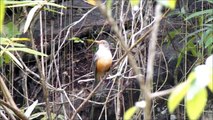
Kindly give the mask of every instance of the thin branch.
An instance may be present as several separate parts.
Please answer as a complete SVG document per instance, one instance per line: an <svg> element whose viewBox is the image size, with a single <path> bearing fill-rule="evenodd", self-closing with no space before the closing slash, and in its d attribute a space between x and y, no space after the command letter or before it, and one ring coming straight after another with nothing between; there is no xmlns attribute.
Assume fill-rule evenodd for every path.
<svg viewBox="0 0 213 120"><path fill-rule="evenodd" d="M156 48L157 40L158 30L162 14L161 12L162 6L163 5L157 4L156 8L155 9L155 16L156 22L154 23L153 30L151 34L151 37L149 43L148 59L147 68L146 84L147 94L149 94L145 97L146 103L144 119L148 120L151 119L151 96L152 86L153 78L154 64Z"/></svg>
<svg viewBox="0 0 213 120"><path fill-rule="evenodd" d="M89 95L79 106L73 114L71 118L71 120L74 120L76 115L83 107L87 102L93 95L95 92L100 86L103 82L103 80L101 80L91 93Z"/></svg>
<svg viewBox="0 0 213 120"><path fill-rule="evenodd" d="M0 104L5 106L14 112L20 119L24 120L28 120L28 119L20 110L16 108L11 105L10 105L2 100L0 100Z"/></svg>

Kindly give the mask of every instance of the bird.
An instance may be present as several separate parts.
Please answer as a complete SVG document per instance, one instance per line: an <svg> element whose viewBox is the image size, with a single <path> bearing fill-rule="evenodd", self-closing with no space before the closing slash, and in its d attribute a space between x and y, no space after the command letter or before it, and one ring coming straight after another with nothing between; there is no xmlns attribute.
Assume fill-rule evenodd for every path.
<svg viewBox="0 0 213 120"><path fill-rule="evenodd" d="M112 66L112 52L111 54L109 43L105 40L98 40L100 41L95 40L97 41L93 41L98 44L98 49L94 56L93 62L95 67L94 68L95 81L93 85L93 89L94 89L99 81L103 79L102 78L106 73L107 72L109 71L111 66ZM94 119L94 115L95 107L92 103L91 113L90 116L90 120L93 120ZM97 89L97 93L100 93L100 91L103 91L103 83L102 85L98 87L102 89ZM95 101L98 95L97 94L92 97L92 100Z"/></svg>
<svg viewBox="0 0 213 120"><path fill-rule="evenodd" d="M101 80L102 80L102 78L106 73L107 72L109 71L111 66L112 66L112 54L110 50L110 46L108 42L106 40L102 40L98 41L97 40L94 42L98 44L98 48L97 52L96 52L94 57L95 69L95 81L97 82Z"/></svg>

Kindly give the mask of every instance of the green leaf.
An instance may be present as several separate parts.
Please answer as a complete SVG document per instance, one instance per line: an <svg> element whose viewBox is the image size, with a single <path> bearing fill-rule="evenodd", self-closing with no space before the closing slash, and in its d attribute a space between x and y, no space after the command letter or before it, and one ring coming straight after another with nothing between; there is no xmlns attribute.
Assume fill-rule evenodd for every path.
<svg viewBox="0 0 213 120"><path fill-rule="evenodd" d="M186 109L188 116L191 120L195 120L199 118L201 114L205 107L207 100L207 93L206 88L204 88L198 92L193 99L190 100L186 99Z"/></svg>
<svg viewBox="0 0 213 120"><path fill-rule="evenodd" d="M112 0L107 0L106 5L108 14L111 14L111 12Z"/></svg>
<svg viewBox="0 0 213 120"><path fill-rule="evenodd" d="M21 47L25 47L25 45L23 44L19 44L21 43L14 42L7 38L0 38L0 45L4 45L8 46L8 45L12 46Z"/></svg>
<svg viewBox="0 0 213 120"><path fill-rule="evenodd" d="M7 23L4 27L4 30L3 31L6 35L8 38L12 38L13 37L21 34L21 32L19 32L18 27L12 22Z"/></svg>
<svg viewBox="0 0 213 120"><path fill-rule="evenodd" d="M23 69L23 67L19 60L11 53L10 52L6 50L5 53L12 58L12 59L19 67Z"/></svg>
<svg viewBox="0 0 213 120"><path fill-rule="evenodd" d="M176 4L176 0L157 0L157 2L165 6L166 7L173 9L175 8Z"/></svg>
<svg viewBox="0 0 213 120"><path fill-rule="evenodd" d="M32 114L29 118L31 120L33 120L42 116L45 116L46 114L46 112L40 112Z"/></svg>
<svg viewBox="0 0 213 120"><path fill-rule="evenodd" d="M0 33L2 33L3 25L4 21L5 9L5 5L4 1L6 0L0 0Z"/></svg>
<svg viewBox="0 0 213 120"><path fill-rule="evenodd" d="M84 41L77 37L73 37L67 40L71 40L75 42L73 43L84 43Z"/></svg>
<svg viewBox="0 0 213 120"><path fill-rule="evenodd" d="M48 55L45 54L31 49L27 48L13 48L11 47L6 49L9 51L20 51L24 52L35 55L43 56L47 57Z"/></svg>
<svg viewBox="0 0 213 120"><path fill-rule="evenodd" d="M9 55L5 54L3 54L3 62L7 63L6 64L10 63L11 59Z"/></svg>
<svg viewBox="0 0 213 120"><path fill-rule="evenodd" d="M169 97L168 102L168 106L170 114L171 113L173 113L176 108L183 99L185 96L187 92L190 87L191 83L195 78L195 74L193 73L191 74L190 74L187 80L187 81L184 82L179 84L171 94Z"/></svg>
<svg viewBox="0 0 213 120"><path fill-rule="evenodd" d="M201 2L206 1L213 4L213 0L200 0L197 2Z"/></svg>
<svg viewBox="0 0 213 120"><path fill-rule="evenodd" d="M187 20L188 20L195 17L201 16L205 14L213 14L212 10L213 12L213 9L208 9L206 10L205 10L193 13L186 18L184 19Z"/></svg>
<svg viewBox="0 0 213 120"><path fill-rule="evenodd" d="M0 67L4 66L3 65L4 60L2 56L0 56Z"/></svg>
<svg viewBox="0 0 213 120"><path fill-rule="evenodd" d="M180 54L178 56L177 65L176 63L176 68L179 67L179 66L181 62L183 57L183 53L184 49L182 50L181 50Z"/></svg>
<svg viewBox="0 0 213 120"><path fill-rule="evenodd" d="M132 117L139 108L135 106L134 106L130 108L124 113L124 120L131 120Z"/></svg>
<svg viewBox="0 0 213 120"><path fill-rule="evenodd" d="M212 46L213 42L213 37L211 36L212 37L208 37L205 43L205 48L210 47L208 46Z"/></svg>

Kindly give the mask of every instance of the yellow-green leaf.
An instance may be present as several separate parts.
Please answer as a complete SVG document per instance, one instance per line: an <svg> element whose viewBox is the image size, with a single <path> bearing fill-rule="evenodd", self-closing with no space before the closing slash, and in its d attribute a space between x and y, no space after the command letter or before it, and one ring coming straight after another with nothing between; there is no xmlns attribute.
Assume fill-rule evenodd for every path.
<svg viewBox="0 0 213 120"><path fill-rule="evenodd" d="M15 63L21 68L23 69L23 67L19 60L11 53L9 51L5 50L5 53L10 56Z"/></svg>
<svg viewBox="0 0 213 120"><path fill-rule="evenodd" d="M10 38L11 41L30 41L30 39L28 38Z"/></svg>
<svg viewBox="0 0 213 120"><path fill-rule="evenodd" d="M190 100L186 99L186 105L187 113L188 117L192 120L195 120L199 118L201 114L205 107L207 100L207 93L206 88L204 88L200 90L193 98L193 99Z"/></svg>
<svg viewBox="0 0 213 120"><path fill-rule="evenodd" d="M140 2L140 0L130 0L130 1L131 6L135 7L133 6L138 6Z"/></svg>
<svg viewBox="0 0 213 120"><path fill-rule="evenodd" d="M2 31L3 25L5 12L5 5L4 0L0 0L0 34Z"/></svg>
<svg viewBox="0 0 213 120"><path fill-rule="evenodd" d="M97 4L96 1L97 0L85 0L83 1L91 5L95 6Z"/></svg>
<svg viewBox="0 0 213 120"><path fill-rule="evenodd" d="M176 108L183 99L185 96L190 86L190 82L186 81L184 82L179 84L171 94L169 97L168 102L168 106L170 114L171 113L173 113Z"/></svg>
<svg viewBox="0 0 213 120"><path fill-rule="evenodd" d="M213 94L213 75L211 76L212 78L210 82L209 81L208 87Z"/></svg>
<svg viewBox="0 0 213 120"><path fill-rule="evenodd" d="M43 56L47 57L48 55L45 54L31 49L27 48L14 48L10 47L12 48L7 48L8 51L19 51L26 52L27 53L36 55Z"/></svg>
<svg viewBox="0 0 213 120"><path fill-rule="evenodd" d="M124 113L124 120L131 120L132 117L139 108L135 106L134 106L130 108Z"/></svg>
<svg viewBox="0 0 213 120"><path fill-rule="evenodd" d="M25 45L23 44L18 43L14 42L7 38L0 38L0 45L3 45L8 46L8 45L20 47L25 47Z"/></svg>
<svg viewBox="0 0 213 120"><path fill-rule="evenodd" d="M176 5L176 0L157 0L157 2L158 2L166 7L171 8L169 9L174 9Z"/></svg>

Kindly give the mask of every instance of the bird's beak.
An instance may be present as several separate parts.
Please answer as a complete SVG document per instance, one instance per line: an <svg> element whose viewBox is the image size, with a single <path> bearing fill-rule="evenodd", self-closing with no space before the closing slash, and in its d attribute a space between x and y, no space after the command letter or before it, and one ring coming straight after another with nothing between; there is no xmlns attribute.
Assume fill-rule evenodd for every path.
<svg viewBox="0 0 213 120"><path fill-rule="evenodd" d="M95 43L100 44L102 42L98 41L94 41Z"/></svg>

